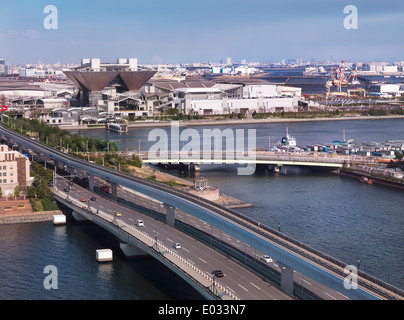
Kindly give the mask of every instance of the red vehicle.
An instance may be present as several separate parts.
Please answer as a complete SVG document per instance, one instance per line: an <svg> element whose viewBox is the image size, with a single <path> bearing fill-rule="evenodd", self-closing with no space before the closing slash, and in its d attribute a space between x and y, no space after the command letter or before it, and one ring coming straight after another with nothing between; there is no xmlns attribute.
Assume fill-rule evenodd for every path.
<svg viewBox="0 0 404 320"><path fill-rule="evenodd" d="M107 185L102 185L100 188L100 189L102 192L109 193L109 186Z"/></svg>

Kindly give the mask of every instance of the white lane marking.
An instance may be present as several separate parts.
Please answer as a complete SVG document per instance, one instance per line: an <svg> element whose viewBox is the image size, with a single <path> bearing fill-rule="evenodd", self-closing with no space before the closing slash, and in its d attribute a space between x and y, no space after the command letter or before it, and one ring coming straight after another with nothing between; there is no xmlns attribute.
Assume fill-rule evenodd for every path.
<svg viewBox="0 0 404 320"><path fill-rule="evenodd" d="M198 259L205 263L208 263L206 261L199 257Z"/></svg>
<svg viewBox="0 0 404 320"><path fill-rule="evenodd" d="M167 239L168 241L172 242L174 241L168 238Z"/></svg>
<svg viewBox="0 0 404 320"><path fill-rule="evenodd" d="M253 283L251 282L249 283L258 289L260 290L262 289Z"/></svg>
<svg viewBox="0 0 404 320"><path fill-rule="evenodd" d="M342 297L347 298L346 296L341 293L337 291L335 292L337 293L342 296Z"/></svg>
<svg viewBox="0 0 404 320"><path fill-rule="evenodd" d="M186 251L187 252L189 252L189 250L187 250L187 249L183 247L182 249Z"/></svg>
<svg viewBox="0 0 404 320"><path fill-rule="evenodd" d="M243 289L248 292L248 290L240 284L237 285L239 286Z"/></svg>
<svg viewBox="0 0 404 320"><path fill-rule="evenodd" d="M336 298L326 292L324 292L325 294L335 300L338 300Z"/></svg>
<svg viewBox="0 0 404 320"><path fill-rule="evenodd" d="M311 283L304 279L303 280L303 281L310 285L313 285Z"/></svg>

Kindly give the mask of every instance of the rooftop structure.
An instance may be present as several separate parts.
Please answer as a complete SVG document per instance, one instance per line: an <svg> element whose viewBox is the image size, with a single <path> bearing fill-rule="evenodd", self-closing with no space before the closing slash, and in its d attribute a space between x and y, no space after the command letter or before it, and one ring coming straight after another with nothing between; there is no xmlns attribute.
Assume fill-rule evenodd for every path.
<svg viewBox="0 0 404 320"><path fill-rule="evenodd" d="M46 97L46 90L37 85L30 85L25 81L13 80L0 80L0 95L3 95L7 97Z"/></svg>
<svg viewBox="0 0 404 320"><path fill-rule="evenodd" d="M83 105L87 104L91 106L97 105L98 100L101 100L102 95L101 92L105 87L115 87L117 92L138 91L157 71L137 71L137 59L131 58L129 59L118 59L117 63L101 63L99 59L82 59L82 63L81 66L74 68L74 71L64 71L65 75L80 89L80 99Z"/></svg>

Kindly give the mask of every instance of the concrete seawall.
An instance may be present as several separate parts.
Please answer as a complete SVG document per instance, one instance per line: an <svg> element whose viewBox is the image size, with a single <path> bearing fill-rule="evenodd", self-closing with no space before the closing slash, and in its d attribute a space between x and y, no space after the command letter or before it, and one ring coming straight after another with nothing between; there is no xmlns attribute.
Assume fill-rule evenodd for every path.
<svg viewBox="0 0 404 320"><path fill-rule="evenodd" d="M390 116L370 116L350 117L320 118L278 118L256 119L228 119L218 120L214 119L210 120L179 120L179 126L185 127L192 126L208 126L248 124L257 124L278 123L299 122L322 121L338 121L361 120L369 120L392 119L402 119L404 116L400 115L394 115ZM157 127L165 127L171 125L171 121L161 120L156 120L154 121L137 121L128 123L128 128L135 127L139 128L150 127L152 128ZM68 125L59 125L61 129L71 130L94 129L105 128L102 126L87 127L86 125L78 125L74 126Z"/></svg>
<svg viewBox="0 0 404 320"><path fill-rule="evenodd" d="M53 211L34 212L28 213L1 213L0 216L0 224L7 224L24 223L43 222L52 221L53 217L53 215L57 214L61 214L61 211L57 210Z"/></svg>
<svg viewBox="0 0 404 320"><path fill-rule="evenodd" d="M360 178L363 176L372 179L374 183L376 183L384 185L398 189L404 190L404 184L386 179L380 178L381 177L376 177L363 173L359 171L352 171L340 170L339 173L340 175L347 176L353 178Z"/></svg>

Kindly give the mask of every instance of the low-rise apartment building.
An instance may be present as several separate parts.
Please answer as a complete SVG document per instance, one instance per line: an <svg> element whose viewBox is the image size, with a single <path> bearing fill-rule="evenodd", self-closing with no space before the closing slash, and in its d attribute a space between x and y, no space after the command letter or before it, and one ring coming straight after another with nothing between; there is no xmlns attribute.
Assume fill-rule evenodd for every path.
<svg viewBox="0 0 404 320"><path fill-rule="evenodd" d="M13 195L17 186L19 186L19 191L25 191L28 186L30 186L30 166L29 159L17 151L11 151L7 145L0 145L0 187L2 192L2 196Z"/></svg>

